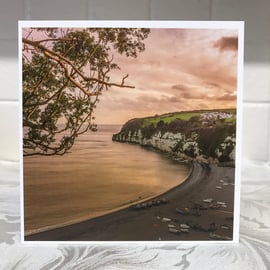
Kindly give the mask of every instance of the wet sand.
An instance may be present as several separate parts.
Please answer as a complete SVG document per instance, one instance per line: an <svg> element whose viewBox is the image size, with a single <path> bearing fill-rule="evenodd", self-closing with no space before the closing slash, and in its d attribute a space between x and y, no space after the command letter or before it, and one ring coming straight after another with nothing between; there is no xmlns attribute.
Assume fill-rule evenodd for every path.
<svg viewBox="0 0 270 270"><path fill-rule="evenodd" d="M217 236L227 237L226 240L232 238L233 228L234 184L234 175L235 169L230 167L219 167L215 165L210 165L211 168L193 161L192 167L192 171L188 179L182 184L155 198L155 201L163 199L165 202L158 205L137 210L128 208L99 217L75 224L32 235L26 236L24 241L155 241L164 240L168 241L213 240L223 240ZM180 232L180 224L187 224L191 227L188 233ZM176 208L183 210L188 207L188 211L184 214L181 214L176 211ZM203 202L205 198L212 198L214 203ZM168 225L177 229L176 233L169 231ZM215 206L219 205L220 209L214 209L209 207L210 205ZM225 202L225 206L220 205Z"/></svg>

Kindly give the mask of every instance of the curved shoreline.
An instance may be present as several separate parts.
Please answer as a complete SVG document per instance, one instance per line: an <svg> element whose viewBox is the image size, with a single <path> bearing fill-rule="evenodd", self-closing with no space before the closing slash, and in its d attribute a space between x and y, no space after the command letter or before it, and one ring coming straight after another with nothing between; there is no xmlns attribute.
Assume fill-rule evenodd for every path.
<svg viewBox="0 0 270 270"><path fill-rule="evenodd" d="M185 164L189 167L189 171L187 175L182 181L181 183L174 186L163 192L162 193L140 199L134 200L132 202L124 204L108 212L98 216L93 216L93 217L75 221L68 222L58 225L53 225L44 227L39 229L33 230L24 234L25 237L29 237L33 235L39 234L51 231L56 229L60 229L69 226L75 225L84 222L103 217L111 214L116 213L122 210L128 210L130 206L141 203L148 202L148 201L157 199L161 197L164 197L167 193L183 184L184 182L188 180L193 170L193 163L189 162Z"/></svg>
<svg viewBox="0 0 270 270"><path fill-rule="evenodd" d="M137 204L147 202L151 200L157 199L164 196L165 195L173 189L176 188L181 185L186 181L187 181L191 174L193 169L193 166L191 162L186 163L181 165L185 165L189 167L189 171L187 175L185 176L180 184L178 184L159 194L154 195L146 197L142 199L136 199L132 201L129 203L122 204L122 206L120 206L112 210L100 215L87 218L78 220L74 220L70 222L66 222L61 224L48 226L39 229L33 230L30 232L25 232L24 237L25 235L25 238L29 237L33 235L39 234L51 231L56 229L60 229L69 226L76 225L76 224L102 217L108 215L115 213L119 211L127 209L134 204ZM180 163L184 163L184 162L180 162ZM176 160L171 160L174 161Z"/></svg>
<svg viewBox="0 0 270 270"><path fill-rule="evenodd" d="M209 224L212 219L216 219L216 222L222 223L224 219L232 216L233 210L233 204L234 188L231 186L224 188L224 192L216 189L217 181L222 178L229 177L234 180L234 169L226 167L219 167L212 165L209 173L203 166L194 161L193 168L189 176L183 183L174 187L162 194L154 197L157 199L165 196L169 203L137 211L132 211L126 208L78 223L31 235L25 237L25 241L127 241L168 240L209 240L209 233L205 234L200 232L192 234L181 235L181 237L168 233L167 225L161 222L156 217L169 217L174 220L179 220L179 222L185 222L184 218L175 212L176 207L188 207L191 202L200 202L205 198L212 197L218 201L227 200L228 208L224 212L205 211L201 217L189 217L190 220L199 220L203 224ZM232 235L232 230L226 234ZM146 202L152 199L147 199Z"/></svg>

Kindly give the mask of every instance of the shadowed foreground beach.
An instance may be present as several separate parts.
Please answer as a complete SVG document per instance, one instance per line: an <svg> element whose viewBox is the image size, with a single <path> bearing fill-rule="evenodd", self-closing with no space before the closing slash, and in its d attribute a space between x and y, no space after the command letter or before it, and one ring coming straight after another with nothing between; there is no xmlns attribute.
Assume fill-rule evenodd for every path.
<svg viewBox="0 0 270 270"><path fill-rule="evenodd" d="M25 237L25 241L152 241L165 240L169 241L206 240L231 240L233 232L234 183L234 175L235 169L230 167L219 167L215 165L208 166L194 162L192 165L192 171L188 179L182 184L174 188L152 200L146 201L146 204L128 208L99 217L75 224L31 235ZM205 199L211 199L204 202Z"/></svg>

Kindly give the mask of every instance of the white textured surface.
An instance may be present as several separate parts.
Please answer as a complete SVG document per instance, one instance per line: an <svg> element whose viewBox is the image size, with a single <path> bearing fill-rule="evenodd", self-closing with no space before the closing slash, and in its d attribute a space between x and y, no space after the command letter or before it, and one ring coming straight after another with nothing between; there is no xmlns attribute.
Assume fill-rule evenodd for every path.
<svg viewBox="0 0 270 270"><path fill-rule="evenodd" d="M244 164L241 201L240 238L240 243L235 245L202 245L164 244L160 243L150 244L113 244L69 246L65 245L49 245L33 246L20 243L19 182L19 176L18 163L1 163L0 164L0 230L0 269L25 269L29 270L44 269L145 269L211 269L215 270L224 269L247 269L266 270L270 268L270 200L269 195L270 167L264 164L249 163Z"/></svg>
<svg viewBox="0 0 270 270"><path fill-rule="evenodd" d="M190 1L184 0L143 0L139 1L109 0L105 1L87 0L74 1L68 0L47 1L37 0L1 0L0 7L0 122L1 126L0 145L0 269L136 269L270 269L270 200L269 196L270 192L270 85L270 0L194 0ZM243 157L245 161L242 172L240 245L219 246L147 245L118 245L110 246L106 245L92 246L53 246L33 247L20 244L19 175L17 162L10 163L5 160L18 161L18 131L17 54L17 19L157 19L200 20L204 19L221 20L246 20L245 49L245 62L243 144Z"/></svg>

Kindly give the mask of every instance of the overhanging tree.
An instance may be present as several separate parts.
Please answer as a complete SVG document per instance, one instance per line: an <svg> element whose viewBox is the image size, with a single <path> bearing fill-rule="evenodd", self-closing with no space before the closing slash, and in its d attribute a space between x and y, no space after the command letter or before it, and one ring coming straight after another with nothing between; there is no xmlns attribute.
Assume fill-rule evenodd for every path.
<svg viewBox="0 0 270 270"><path fill-rule="evenodd" d="M83 29L51 28L28 28L23 31L22 47L23 97L23 152L24 156L35 155L64 155L73 145L77 136L89 130L95 131L97 127L93 122L93 112L103 90L108 90L111 86L133 88L135 87L126 84L127 75L123 76L120 82L112 81L110 77L111 71L120 68L114 60L114 55L118 53L127 57L135 57L146 48L143 41L149 35L149 29L125 28L87 28Z"/></svg>

